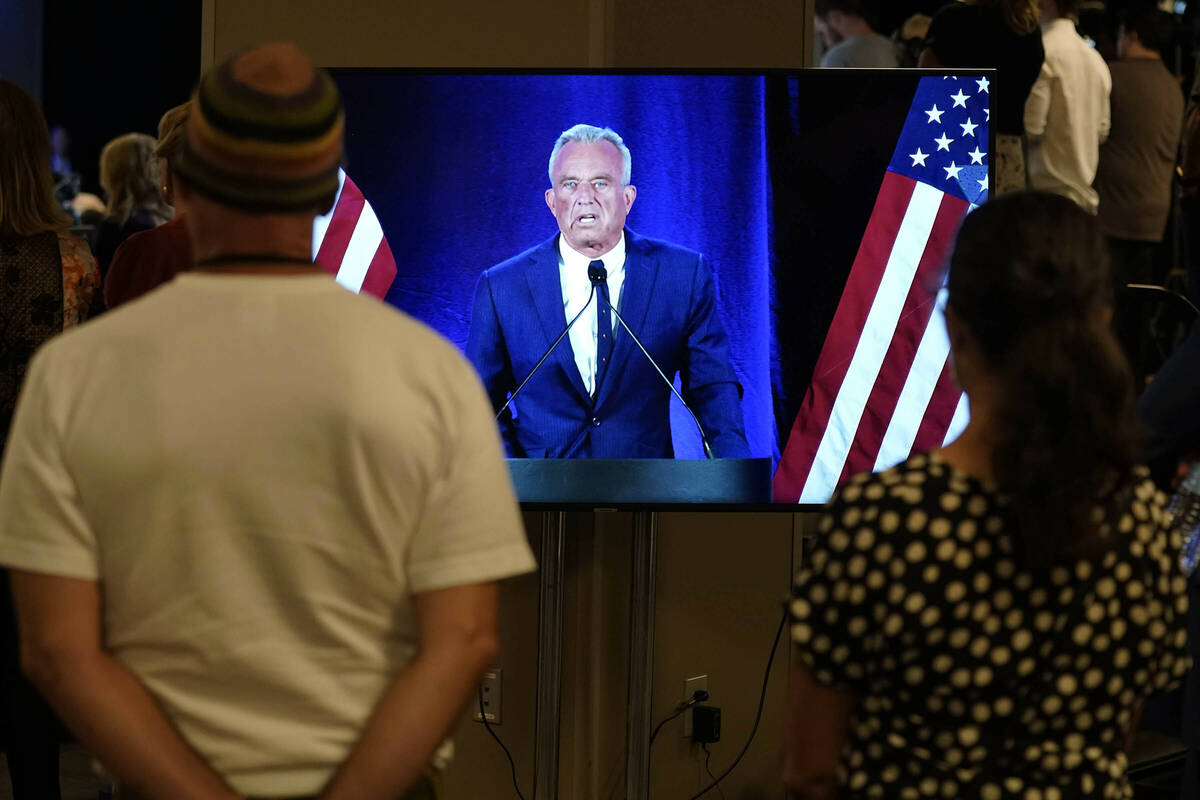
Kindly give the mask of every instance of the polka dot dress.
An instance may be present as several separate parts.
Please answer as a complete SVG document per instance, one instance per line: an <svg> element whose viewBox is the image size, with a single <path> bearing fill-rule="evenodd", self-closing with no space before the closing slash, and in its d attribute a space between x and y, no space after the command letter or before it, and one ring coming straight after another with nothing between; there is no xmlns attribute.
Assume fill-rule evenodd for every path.
<svg viewBox="0 0 1200 800"><path fill-rule="evenodd" d="M1064 561L1037 572L1021 568L1016 542L1005 529L996 490L932 456L918 456L884 473L854 477L835 497L821 523L821 532L796 581L792 603L792 636L798 655L819 683L846 686L860 699L838 773L845 798L980 798L984 800L1066 800L1070 798L1130 798L1123 744L1137 707L1148 693L1175 685L1186 670L1186 581L1178 564L1179 538L1169 531L1162 498L1140 471L1125 507L1116 520L1094 511L1101 533L1118 537L1119 544L1096 560Z"/></svg>

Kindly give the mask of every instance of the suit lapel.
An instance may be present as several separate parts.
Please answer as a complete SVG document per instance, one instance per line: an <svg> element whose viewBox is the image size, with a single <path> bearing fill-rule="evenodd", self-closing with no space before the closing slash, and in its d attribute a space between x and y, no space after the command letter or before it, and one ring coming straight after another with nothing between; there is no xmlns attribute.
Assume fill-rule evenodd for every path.
<svg viewBox="0 0 1200 800"><path fill-rule="evenodd" d="M561 334L567 323L564 311L558 261L557 240L557 235L533 254L531 266L525 272L527 284L534 301L534 305L545 336L545 341L540 348L539 353L546 348ZM553 362L566 372L569 382L582 401L590 405L591 398L584 385L574 358L569 336L562 341L542 368L547 370Z"/></svg>
<svg viewBox="0 0 1200 800"><path fill-rule="evenodd" d="M645 240L626 228L626 251L625 274L617 309L630 328L642 338L641 333L644 329L657 272L648 255ZM620 382L630 358L645 358L639 352L628 331L623 329L615 335L613 358L597 397L597 406ZM614 327L620 326L614 317Z"/></svg>

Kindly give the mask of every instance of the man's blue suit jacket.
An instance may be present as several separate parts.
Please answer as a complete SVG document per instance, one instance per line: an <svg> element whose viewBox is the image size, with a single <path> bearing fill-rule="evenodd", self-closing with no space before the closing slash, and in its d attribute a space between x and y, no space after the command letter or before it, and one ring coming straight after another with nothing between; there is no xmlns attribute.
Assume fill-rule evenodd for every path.
<svg viewBox="0 0 1200 800"><path fill-rule="evenodd" d="M717 457L748 457L737 379L729 360L727 338L718 316L712 275L701 255L666 242L639 236L626 229L625 277L617 309L669 378L679 371L683 395L699 418ZM594 399L587 392L575 362L569 337L564 339L513 403L517 414L505 413L500 426L509 456L537 458L670 458L673 454L669 418L669 389L614 318L615 337L613 358ZM494 408L498 410L566 326L556 237L483 272L477 283L466 351L482 378Z"/></svg>

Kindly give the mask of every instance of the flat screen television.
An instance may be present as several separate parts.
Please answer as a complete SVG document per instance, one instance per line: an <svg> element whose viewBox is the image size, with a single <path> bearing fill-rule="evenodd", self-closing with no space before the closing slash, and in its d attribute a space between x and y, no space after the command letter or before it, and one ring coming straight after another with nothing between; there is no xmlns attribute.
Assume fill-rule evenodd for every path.
<svg viewBox="0 0 1200 800"><path fill-rule="evenodd" d="M476 295L482 273L528 250L554 255L559 223L548 203L550 152L560 132L580 122L613 129L629 147L636 197L625 222L627 247L655 239L704 258L687 285L667 281L641 303L622 292L614 308L663 360L675 359L673 348L708 348L712 331L694 332L701 313L723 330L728 345L715 350L734 377L748 455L772 459L775 502L782 508L824 503L841 480L858 471L884 468L951 439L965 425L967 409L947 364L948 344L940 308L944 269L958 223L987 196L992 180L990 100L994 75L987 71L846 70L541 73L480 71L332 70L346 108L346 193L366 199L350 212L318 220L314 250L325 264L357 262L338 279L355 289L369 289L466 349L472 324L482 327ZM499 407L569 319L561 285L544 270L534 292L558 315L534 322L541 310L533 299L503 327L491 319L488 336L509 337L487 353L511 373L493 400ZM673 395L661 413L669 418L671 451L676 459L704 459L697 424ZM569 334L529 382L543 394L581 379ZM580 431L555 429L537 433L538 457L571 456ZM645 359L615 321L614 372L619 358ZM683 343L657 334L668 323L682 326ZM698 392L677 374L667 375L687 397ZM510 408L521 425L521 395ZM695 310L710 296L711 309Z"/></svg>

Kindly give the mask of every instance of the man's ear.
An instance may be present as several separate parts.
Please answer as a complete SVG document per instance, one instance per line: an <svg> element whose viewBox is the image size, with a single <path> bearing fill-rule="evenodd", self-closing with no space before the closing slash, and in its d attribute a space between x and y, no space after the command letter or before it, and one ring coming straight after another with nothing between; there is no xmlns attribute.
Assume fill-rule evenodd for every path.
<svg viewBox="0 0 1200 800"><path fill-rule="evenodd" d="M625 186L623 189L623 195L626 213L630 210L636 198L637 192L636 187L630 184Z"/></svg>
<svg viewBox="0 0 1200 800"><path fill-rule="evenodd" d="M552 188L545 191L545 200L548 207L552 214L557 218L557 212L555 206L555 190Z"/></svg>

